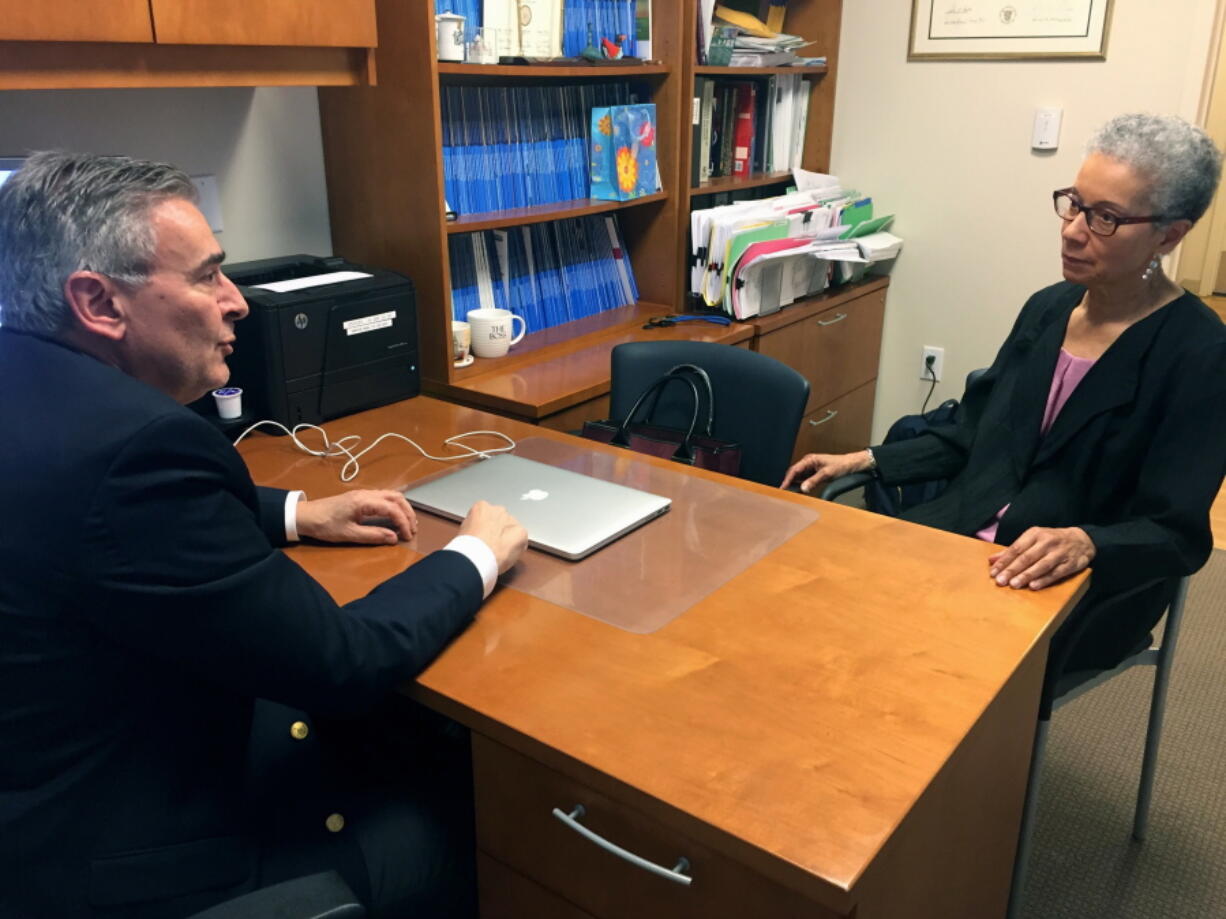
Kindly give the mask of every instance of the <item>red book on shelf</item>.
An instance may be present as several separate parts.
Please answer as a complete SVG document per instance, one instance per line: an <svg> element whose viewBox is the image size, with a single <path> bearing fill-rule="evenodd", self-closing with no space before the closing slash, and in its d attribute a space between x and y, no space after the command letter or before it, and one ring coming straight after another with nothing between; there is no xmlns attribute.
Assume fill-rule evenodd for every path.
<svg viewBox="0 0 1226 919"><path fill-rule="evenodd" d="M748 177L751 168L754 137L754 122L756 106L756 86L752 83L743 83L737 85L735 109L735 122L733 138L733 175L742 178Z"/></svg>

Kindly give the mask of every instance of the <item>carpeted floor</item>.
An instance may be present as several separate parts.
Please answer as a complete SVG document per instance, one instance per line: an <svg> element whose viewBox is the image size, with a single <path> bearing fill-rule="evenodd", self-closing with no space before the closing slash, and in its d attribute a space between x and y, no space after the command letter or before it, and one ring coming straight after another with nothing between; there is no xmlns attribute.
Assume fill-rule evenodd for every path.
<svg viewBox="0 0 1226 919"><path fill-rule="evenodd" d="M1215 919L1226 916L1226 552L1219 550L1192 580L1168 695L1165 726L1154 789L1148 838L1140 844L1130 838L1152 680L1152 668L1135 668L1062 708L1054 717L1040 787L1031 867L1021 912L1025 919Z"/></svg>

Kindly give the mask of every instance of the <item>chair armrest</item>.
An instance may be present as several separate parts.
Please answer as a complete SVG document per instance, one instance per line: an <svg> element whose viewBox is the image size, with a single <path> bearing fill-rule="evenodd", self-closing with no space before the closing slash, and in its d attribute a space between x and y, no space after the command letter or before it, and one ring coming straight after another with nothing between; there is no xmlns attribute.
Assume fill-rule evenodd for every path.
<svg viewBox="0 0 1226 919"><path fill-rule="evenodd" d="M235 898L193 915L190 919L302 919L364 919L366 911L340 875L334 871L327 871L269 886Z"/></svg>
<svg viewBox="0 0 1226 919"><path fill-rule="evenodd" d="M843 494L865 485L874 479L873 474L868 472L856 472L834 479L827 484L819 496L824 500L830 501Z"/></svg>

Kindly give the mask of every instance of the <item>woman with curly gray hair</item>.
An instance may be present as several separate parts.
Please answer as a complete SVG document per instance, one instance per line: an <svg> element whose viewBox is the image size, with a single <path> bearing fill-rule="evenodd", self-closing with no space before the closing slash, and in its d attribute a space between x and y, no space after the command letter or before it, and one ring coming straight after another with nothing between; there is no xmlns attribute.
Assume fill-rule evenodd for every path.
<svg viewBox="0 0 1226 919"><path fill-rule="evenodd" d="M784 482L810 492L831 478L870 469L887 485L948 478L951 484L938 498L903 513L907 519L1001 544L988 560L987 575L1003 588L1040 589L1093 565L1092 587L1054 639L1048 673L1112 667L1136 647L1160 617L1177 578L1201 568L1213 547L1207 514L1226 471L1226 326L1201 301L1169 280L1160 264L1206 211L1219 181L1222 156L1203 131L1175 117L1134 114L1115 117L1094 136L1073 185L1052 192L1060 229L1063 281L1039 291L1028 300L990 369L967 387L958 420L915 438L844 455L809 454L791 467Z"/></svg>

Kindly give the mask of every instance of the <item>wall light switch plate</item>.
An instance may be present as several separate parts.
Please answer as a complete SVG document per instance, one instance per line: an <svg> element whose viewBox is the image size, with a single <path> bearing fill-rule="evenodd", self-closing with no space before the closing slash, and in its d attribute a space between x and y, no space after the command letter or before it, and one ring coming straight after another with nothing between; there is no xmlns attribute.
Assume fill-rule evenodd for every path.
<svg viewBox="0 0 1226 919"><path fill-rule="evenodd" d="M212 175L191 176L191 181L196 185L199 196L198 206L208 222L211 229L215 233L224 231L219 190L216 177Z"/></svg>
<svg viewBox="0 0 1226 919"><path fill-rule="evenodd" d="M1036 108L1032 134L1032 149L1039 150L1054 150L1058 147L1060 130L1062 118L1062 109L1057 107Z"/></svg>

